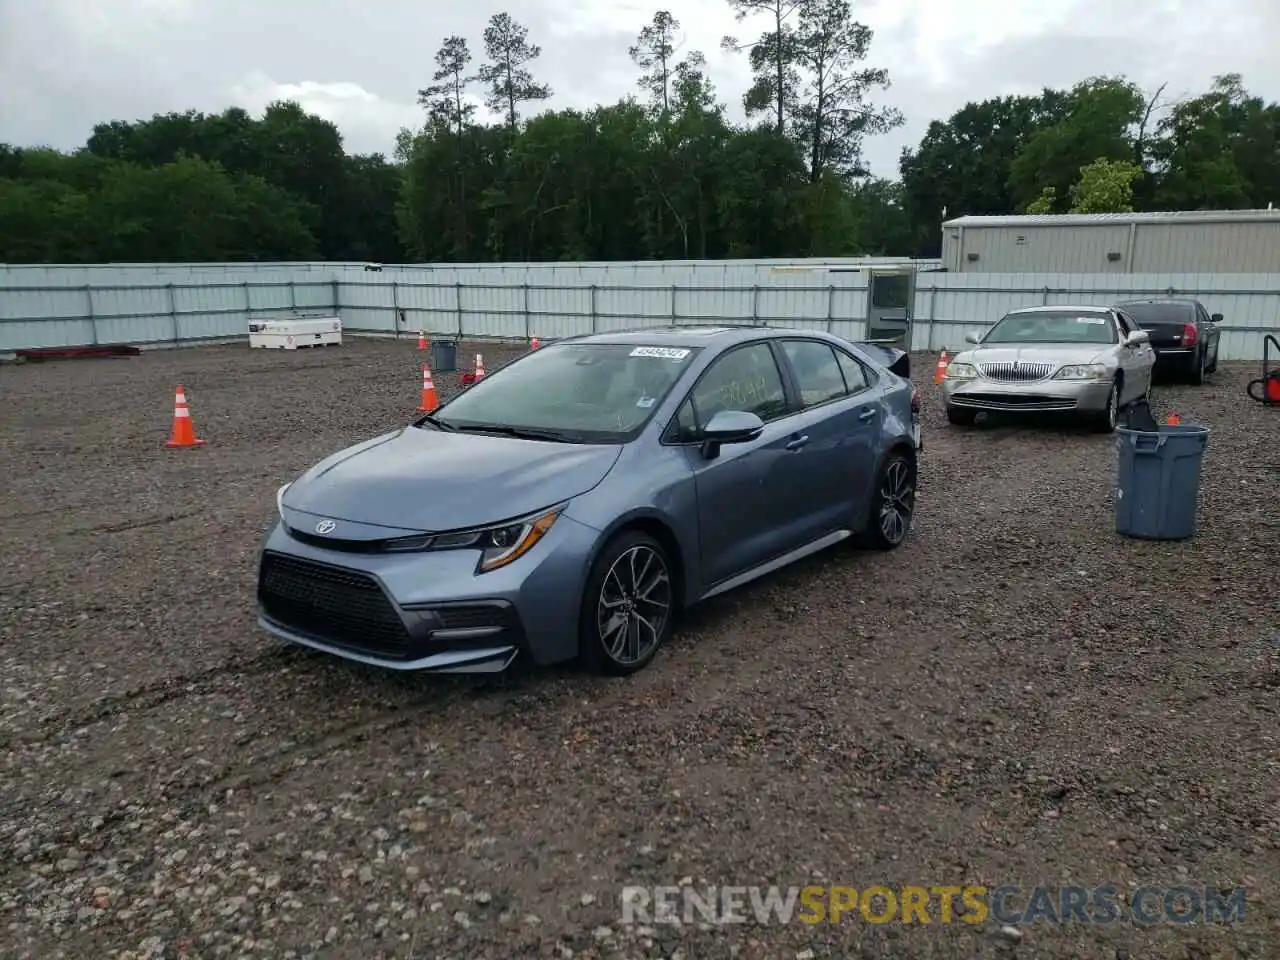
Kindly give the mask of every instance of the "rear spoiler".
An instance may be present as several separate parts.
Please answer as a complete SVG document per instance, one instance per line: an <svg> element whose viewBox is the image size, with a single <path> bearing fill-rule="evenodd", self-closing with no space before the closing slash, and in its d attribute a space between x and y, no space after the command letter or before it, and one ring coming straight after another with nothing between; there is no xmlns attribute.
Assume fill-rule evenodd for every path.
<svg viewBox="0 0 1280 960"><path fill-rule="evenodd" d="M907 352L890 345L898 341L887 341L866 340L858 342L890 369L895 374L905 379L910 379L910 358Z"/></svg>

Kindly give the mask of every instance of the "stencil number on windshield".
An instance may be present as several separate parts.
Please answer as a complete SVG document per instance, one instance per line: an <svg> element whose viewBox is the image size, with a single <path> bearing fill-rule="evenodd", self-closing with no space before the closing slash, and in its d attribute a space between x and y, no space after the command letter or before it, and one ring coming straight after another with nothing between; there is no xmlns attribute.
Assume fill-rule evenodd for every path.
<svg viewBox="0 0 1280 960"><path fill-rule="evenodd" d="M665 359L676 361L684 360L690 353L690 349L643 346L632 350L629 356Z"/></svg>

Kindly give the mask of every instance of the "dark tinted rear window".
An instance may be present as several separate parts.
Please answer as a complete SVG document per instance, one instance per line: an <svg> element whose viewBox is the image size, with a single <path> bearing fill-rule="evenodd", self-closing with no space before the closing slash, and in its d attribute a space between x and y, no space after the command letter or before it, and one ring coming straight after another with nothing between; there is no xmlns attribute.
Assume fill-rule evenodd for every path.
<svg viewBox="0 0 1280 960"><path fill-rule="evenodd" d="M1193 305L1182 303L1131 303L1119 305L1121 309L1141 325L1165 323L1183 323L1195 321L1195 311Z"/></svg>

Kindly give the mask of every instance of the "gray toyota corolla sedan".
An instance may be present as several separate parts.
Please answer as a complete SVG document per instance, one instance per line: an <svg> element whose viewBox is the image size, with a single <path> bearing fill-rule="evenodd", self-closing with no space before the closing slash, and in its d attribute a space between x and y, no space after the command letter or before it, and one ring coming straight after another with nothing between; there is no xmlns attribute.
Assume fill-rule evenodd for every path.
<svg viewBox="0 0 1280 960"><path fill-rule="evenodd" d="M628 674L650 663L680 610L854 536L872 548L893 549L906 539L914 510L920 405L902 351L851 342L813 330L693 326L580 337L547 345L488 375L428 416L325 458L277 492L279 519L263 544L258 585L259 623L277 637L357 661L403 670L498 673L523 652L536 665L580 658L597 670Z"/></svg>

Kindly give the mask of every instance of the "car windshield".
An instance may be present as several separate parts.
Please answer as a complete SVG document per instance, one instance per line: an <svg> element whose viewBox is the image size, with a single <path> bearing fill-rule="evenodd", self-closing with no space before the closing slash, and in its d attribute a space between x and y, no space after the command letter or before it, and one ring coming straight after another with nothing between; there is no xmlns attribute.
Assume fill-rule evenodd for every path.
<svg viewBox="0 0 1280 960"><path fill-rule="evenodd" d="M1189 323L1195 321L1195 311L1191 305L1178 303L1147 303L1126 303L1120 305L1122 311L1130 316L1141 326L1145 327L1150 324L1173 323Z"/></svg>
<svg viewBox="0 0 1280 960"><path fill-rule="evenodd" d="M1105 344L1116 342L1113 325L1108 315L1099 313L1094 314L1077 311L1056 311L1014 312L1006 315L992 327L982 339L982 344L1084 343Z"/></svg>
<svg viewBox="0 0 1280 960"><path fill-rule="evenodd" d="M491 374L443 405L428 422L441 429L499 433L566 442L627 442L642 429L696 355L699 349L627 344L566 343L546 346Z"/></svg>

